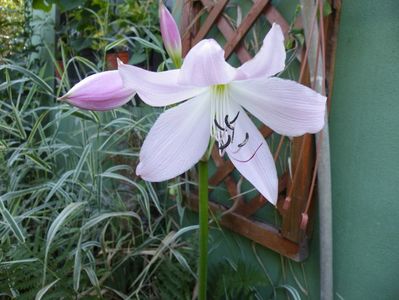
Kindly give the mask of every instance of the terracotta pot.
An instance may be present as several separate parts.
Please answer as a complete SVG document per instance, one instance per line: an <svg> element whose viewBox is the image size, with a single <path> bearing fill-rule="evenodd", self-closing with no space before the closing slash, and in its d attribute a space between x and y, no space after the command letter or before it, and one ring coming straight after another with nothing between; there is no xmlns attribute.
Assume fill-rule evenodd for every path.
<svg viewBox="0 0 399 300"><path fill-rule="evenodd" d="M117 58L119 58L123 63L127 64L129 60L129 56L128 51L120 51L122 52L111 53L107 53L106 56L107 70L113 70L117 69Z"/></svg>

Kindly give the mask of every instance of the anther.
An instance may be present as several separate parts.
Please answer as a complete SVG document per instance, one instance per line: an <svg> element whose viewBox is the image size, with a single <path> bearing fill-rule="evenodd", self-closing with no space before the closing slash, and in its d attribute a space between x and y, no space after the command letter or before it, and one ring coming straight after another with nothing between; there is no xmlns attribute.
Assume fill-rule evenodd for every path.
<svg viewBox="0 0 399 300"><path fill-rule="evenodd" d="M236 115L233 119L234 120L230 121L230 124L233 124L237 119L240 113L240 111L238 111Z"/></svg>
<svg viewBox="0 0 399 300"><path fill-rule="evenodd" d="M249 136L248 131L245 135L245 137L244 141L237 146L239 148L244 147L242 146L246 146L245 145L248 141L249 140Z"/></svg>
<svg viewBox="0 0 399 300"><path fill-rule="evenodd" d="M218 149L222 151L227 148L230 144L231 142L231 138L229 134L228 137L228 138L226 143L224 144L218 142Z"/></svg>
<svg viewBox="0 0 399 300"><path fill-rule="evenodd" d="M229 123L228 116L227 114L224 119L226 125L230 130L234 130L234 127L231 126L232 123L230 121Z"/></svg>
<svg viewBox="0 0 399 300"><path fill-rule="evenodd" d="M217 128L223 131L227 130L221 126L217 121L215 117L214 122Z"/></svg>

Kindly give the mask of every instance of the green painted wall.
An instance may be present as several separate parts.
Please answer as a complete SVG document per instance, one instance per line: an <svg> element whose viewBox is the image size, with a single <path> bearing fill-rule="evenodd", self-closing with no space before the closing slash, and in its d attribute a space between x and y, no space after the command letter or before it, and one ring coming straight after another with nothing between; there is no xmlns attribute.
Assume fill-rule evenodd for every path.
<svg viewBox="0 0 399 300"><path fill-rule="evenodd" d="M343 5L337 53L335 80L330 118L333 192L335 290L343 299L399 299L399 233L399 100L399 1L395 0L375 1L371 0L344 0Z"/></svg>

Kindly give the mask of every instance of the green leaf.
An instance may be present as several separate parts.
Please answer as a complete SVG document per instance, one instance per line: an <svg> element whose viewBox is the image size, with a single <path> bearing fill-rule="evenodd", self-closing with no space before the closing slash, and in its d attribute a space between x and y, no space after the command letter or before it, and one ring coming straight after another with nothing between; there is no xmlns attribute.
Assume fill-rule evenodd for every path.
<svg viewBox="0 0 399 300"><path fill-rule="evenodd" d="M17 65L6 64L4 65L0 65L0 71L4 69L7 69L19 72L21 73L30 79L43 89L47 94L52 95L53 95L53 91L49 84L48 84L36 74L29 70L24 68Z"/></svg>
<svg viewBox="0 0 399 300"><path fill-rule="evenodd" d="M26 259L10 261L1 262L0 265L1 266L10 266L16 264L23 264L30 263L38 261L38 259L36 258L29 258L31 259Z"/></svg>
<svg viewBox="0 0 399 300"><path fill-rule="evenodd" d="M78 244L76 250L74 262L73 279L73 286L75 291L78 292L80 283L81 271L81 253L82 239L83 235L81 234L79 238Z"/></svg>
<svg viewBox="0 0 399 300"><path fill-rule="evenodd" d="M74 170L70 170L70 171L65 172L53 187L49 193L44 201L45 203L49 201L54 194L59 190L67 178L73 174Z"/></svg>
<svg viewBox="0 0 399 300"><path fill-rule="evenodd" d="M71 203L62 210L62 211L53 222L50 227L47 233L46 241L45 254L44 264L43 277L43 285L45 284L46 278L46 273L48 257L50 247L54 239L56 234L62 225L66 222L68 217L85 203L86 202L79 202L75 203Z"/></svg>
<svg viewBox="0 0 399 300"><path fill-rule="evenodd" d="M50 111L46 110L48 111L44 111L36 121L32 129L28 138L27 143L29 145L31 145L36 132L41 124L41 123L48 113Z"/></svg>
<svg viewBox="0 0 399 300"><path fill-rule="evenodd" d="M295 288L290 285L286 284L284 284L277 287L278 288L285 289L292 297L293 300L301 300L300 294L299 293Z"/></svg>
<svg viewBox="0 0 399 300"><path fill-rule="evenodd" d="M99 123L99 118L97 114L91 111L87 111L77 110L71 114L75 116L75 117L82 118L80 119L91 121L95 123Z"/></svg>
<svg viewBox="0 0 399 300"><path fill-rule="evenodd" d="M19 241L22 243L26 242L25 241L25 236L22 230L19 225L8 210L4 205L3 201L0 200L0 212L7 223L11 230Z"/></svg>
<svg viewBox="0 0 399 300"><path fill-rule="evenodd" d="M57 0L56 2L59 7L60 7L62 13L63 12L68 11L83 5L85 1L83 0Z"/></svg>
<svg viewBox="0 0 399 300"><path fill-rule="evenodd" d="M49 12L51 9L52 5L51 1L49 4L47 1L43 0L33 0L32 5L33 8L35 9L42 10L46 12Z"/></svg>
<svg viewBox="0 0 399 300"><path fill-rule="evenodd" d="M81 172L83 166L86 161L87 163L87 160L86 160L90 152L91 152L92 145L91 143L86 145L82 153L78 163L73 171L74 173L72 180L74 182L76 182Z"/></svg>
<svg viewBox="0 0 399 300"><path fill-rule="evenodd" d="M163 49L154 43L152 42L150 42L142 38L138 37L133 37L130 39L132 39L138 42L145 47L148 48L152 49L162 54L166 53L165 52Z"/></svg>
<svg viewBox="0 0 399 300"><path fill-rule="evenodd" d="M52 286L53 286L61 279L56 279L56 280L49 284L45 286L41 289L39 291L36 295L35 300L41 300L42 298Z"/></svg>
<svg viewBox="0 0 399 300"><path fill-rule="evenodd" d="M112 212L108 213L104 213L96 217L92 218L86 223L81 227L82 232L83 231L88 229L96 225L102 221L109 218L116 217L122 217L126 216L136 218L141 224L141 220L139 215L133 212Z"/></svg>
<svg viewBox="0 0 399 300"><path fill-rule="evenodd" d="M332 12L332 8L330 3L328 2L330 1L324 0L323 3L323 15L326 16L330 15Z"/></svg>
<svg viewBox="0 0 399 300"><path fill-rule="evenodd" d="M51 166L36 155L31 153L25 153L25 156L31 160L34 163L41 168L51 173Z"/></svg>

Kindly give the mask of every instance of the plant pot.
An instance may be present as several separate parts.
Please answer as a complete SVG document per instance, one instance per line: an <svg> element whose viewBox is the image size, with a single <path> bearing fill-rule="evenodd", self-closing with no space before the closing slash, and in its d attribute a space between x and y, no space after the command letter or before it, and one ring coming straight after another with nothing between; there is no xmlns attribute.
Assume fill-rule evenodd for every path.
<svg viewBox="0 0 399 300"><path fill-rule="evenodd" d="M124 64L127 64L129 60L129 55L128 51L122 51L118 52L108 53L107 52L106 57L107 70L116 70L117 68L117 61L118 57Z"/></svg>

